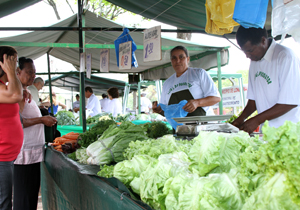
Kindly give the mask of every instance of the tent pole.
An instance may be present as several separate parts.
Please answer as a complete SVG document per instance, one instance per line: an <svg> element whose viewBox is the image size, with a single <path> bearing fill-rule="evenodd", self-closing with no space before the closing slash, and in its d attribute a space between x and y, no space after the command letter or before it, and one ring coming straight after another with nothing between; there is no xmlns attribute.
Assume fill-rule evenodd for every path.
<svg viewBox="0 0 300 210"><path fill-rule="evenodd" d="M53 105L52 107L53 102L52 97L52 91L51 80L50 69L51 71L50 66L50 59L49 52L47 52L47 59L48 73L49 89L50 100L51 108L51 114L52 112L54 115L53 109ZM54 139L53 134L53 127L51 127L50 138L50 139Z"/></svg>
<svg viewBox="0 0 300 210"><path fill-rule="evenodd" d="M221 52L219 51L217 52L217 56L218 72L218 87L221 99L221 100L219 104L219 115L223 115L223 106L222 91L222 85L221 70Z"/></svg>
<svg viewBox="0 0 300 210"><path fill-rule="evenodd" d="M85 90L84 92L85 86L85 74L84 72L80 72L79 74L80 80L80 120L84 133L86 130L86 124L85 99ZM82 6L82 0L78 0L77 2L78 6L78 11L77 18L79 30L79 61L80 59L80 54L84 52L84 48L83 44L84 40L84 35L82 30L82 26L83 26L85 22L84 20L84 16L82 16L83 9Z"/></svg>
<svg viewBox="0 0 300 210"><path fill-rule="evenodd" d="M243 108L244 109L246 105L245 92L244 91L242 78L240 78L240 82L239 80L240 84L240 87L243 89L240 89L240 93L243 94L241 96Z"/></svg>
<svg viewBox="0 0 300 210"><path fill-rule="evenodd" d="M140 108L141 102L141 97L140 99L141 95L141 89L140 91L141 87L141 82L138 82L138 114L141 114L141 106Z"/></svg>

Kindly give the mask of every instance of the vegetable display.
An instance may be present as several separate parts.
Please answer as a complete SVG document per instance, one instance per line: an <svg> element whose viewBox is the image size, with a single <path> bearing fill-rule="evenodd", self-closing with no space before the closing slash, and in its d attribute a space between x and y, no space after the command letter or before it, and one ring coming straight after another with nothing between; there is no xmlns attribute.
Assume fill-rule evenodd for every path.
<svg viewBox="0 0 300 210"><path fill-rule="evenodd" d="M142 200L154 209L168 209L173 210L178 209L193 209L244 210L256 209L261 210L266 209L279 210L300 209L300 160L299 156L300 140L300 123L296 124L289 122L278 128L269 127L267 121L262 130L264 134L263 141L256 137L251 137L243 131L233 134L210 132L202 132L191 141L178 141L170 134L158 139L151 139L144 141L132 141L124 153L126 160L119 162L114 166L104 166L98 175L108 177L116 177L134 192L138 194Z"/></svg>
<svg viewBox="0 0 300 210"><path fill-rule="evenodd" d="M74 116L72 112L64 110L62 110L58 112L57 113L55 116L57 120L57 124L60 125L75 125L76 123L75 117Z"/></svg>

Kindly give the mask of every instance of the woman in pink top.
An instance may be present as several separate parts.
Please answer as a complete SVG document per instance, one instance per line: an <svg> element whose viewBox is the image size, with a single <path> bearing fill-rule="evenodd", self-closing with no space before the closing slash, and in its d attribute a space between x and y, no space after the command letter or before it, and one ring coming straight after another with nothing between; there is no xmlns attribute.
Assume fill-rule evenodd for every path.
<svg viewBox="0 0 300 210"><path fill-rule="evenodd" d="M7 46L0 46L0 117L0 186L0 210L5 210L12 209L12 196L13 174L14 161L17 157L22 146L23 140L23 131L19 115L19 107L18 102L22 101L23 95L22 90L22 86L16 75L17 52L14 48ZM9 81L8 85L5 84Z"/></svg>

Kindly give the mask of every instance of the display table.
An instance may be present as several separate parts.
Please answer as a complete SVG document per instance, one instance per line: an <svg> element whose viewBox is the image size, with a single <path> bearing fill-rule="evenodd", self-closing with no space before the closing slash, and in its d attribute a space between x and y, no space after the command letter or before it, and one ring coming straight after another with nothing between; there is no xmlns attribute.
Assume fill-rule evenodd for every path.
<svg viewBox="0 0 300 210"><path fill-rule="evenodd" d="M51 148L46 148L45 161L41 165L41 187L43 207L44 210L97 210L101 209L108 210L139 210L144 209L151 210L149 206L138 200L135 200L130 197L130 193L123 183L114 178L102 178L96 175L99 170L99 166L84 165L70 159L65 154L56 151Z"/></svg>
<svg viewBox="0 0 300 210"><path fill-rule="evenodd" d="M61 134L61 136L62 136L68 133L72 132L79 133L83 133L83 129L82 126L72 125L58 125L57 128L57 130L59 130ZM89 127L89 126L87 126L86 128L88 131Z"/></svg>

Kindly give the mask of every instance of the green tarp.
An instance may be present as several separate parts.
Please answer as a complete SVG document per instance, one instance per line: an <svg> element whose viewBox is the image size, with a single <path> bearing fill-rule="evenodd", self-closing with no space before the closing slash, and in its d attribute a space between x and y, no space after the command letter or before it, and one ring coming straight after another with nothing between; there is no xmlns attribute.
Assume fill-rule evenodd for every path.
<svg viewBox="0 0 300 210"><path fill-rule="evenodd" d="M70 159L65 155L50 148L46 149L45 161L41 166L41 187L43 207L44 210L97 210L101 209L108 210L140 210L144 209L149 210L152 208L138 200L134 200L130 197L130 193L126 187L118 180L114 178L107 179L99 177L96 175L99 170L99 166L84 165Z"/></svg>

